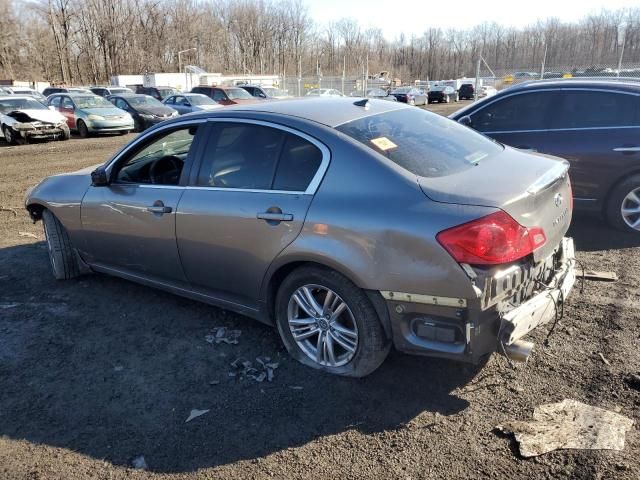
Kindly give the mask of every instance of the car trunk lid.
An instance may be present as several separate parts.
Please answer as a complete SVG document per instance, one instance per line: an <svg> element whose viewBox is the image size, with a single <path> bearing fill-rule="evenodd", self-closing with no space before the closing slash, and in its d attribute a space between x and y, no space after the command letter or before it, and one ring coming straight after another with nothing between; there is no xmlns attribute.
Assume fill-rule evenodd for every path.
<svg viewBox="0 0 640 480"><path fill-rule="evenodd" d="M545 231L546 243L534 252L535 261L548 257L561 241L570 224L572 212L571 189L568 176L568 163L554 157L528 153L507 147L502 153L478 162L475 167L440 177L419 177L418 181L423 193L436 202L493 207L501 209L524 227L540 227Z"/></svg>

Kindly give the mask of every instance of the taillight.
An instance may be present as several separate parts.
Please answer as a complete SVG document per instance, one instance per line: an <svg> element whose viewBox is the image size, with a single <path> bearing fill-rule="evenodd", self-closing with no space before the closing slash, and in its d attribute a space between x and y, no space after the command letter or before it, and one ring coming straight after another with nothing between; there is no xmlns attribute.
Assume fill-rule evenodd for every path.
<svg viewBox="0 0 640 480"><path fill-rule="evenodd" d="M521 225L505 212L500 211L470 222L442 231L436 237L438 241L453 257L457 262L475 265L492 265L508 263L517 260L530 254L535 250L545 244L546 238L543 228L537 227L528 228Z"/></svg>

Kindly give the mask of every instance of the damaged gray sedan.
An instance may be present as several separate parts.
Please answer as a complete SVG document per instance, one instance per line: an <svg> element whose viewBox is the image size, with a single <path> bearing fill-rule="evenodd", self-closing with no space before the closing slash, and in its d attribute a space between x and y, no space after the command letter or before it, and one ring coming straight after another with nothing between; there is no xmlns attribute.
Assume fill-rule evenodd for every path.
<svg viewBox="0 0 640 480"><path fill-rule="evenodd" d="M57 279L69 279L92 271L116 276L235 311L276 327L290 355L306 365L338 375L359 377L372 373L383 361L392 346L403 352L477 363L496 351L524 361L533 346L522 337L555 317L575 282L573 241L565 236L573 213L567 162L506 147L446 118L401 103L351 98L312 98L225 108L166 121L144 132L100 167L47 178L27 194L26 207L33 221L43 220L52 269Z"/></svg>
<svg viewBox="0 0 640 480"><path fill-rule="evenodd" d="M70 132L64 116L57 112L51 110L39 101L30 96L9 95L11 96L0 96L0 129L6 142L12 145L38 139L53 139L66 140L70 138Z"/></svg>

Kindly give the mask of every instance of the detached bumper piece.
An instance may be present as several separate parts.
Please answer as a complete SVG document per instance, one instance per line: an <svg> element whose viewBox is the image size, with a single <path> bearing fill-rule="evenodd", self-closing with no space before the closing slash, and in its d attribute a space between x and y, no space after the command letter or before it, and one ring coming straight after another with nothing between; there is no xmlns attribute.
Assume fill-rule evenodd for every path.
<svg viewBox="0 0 640 480"><path fill-rule="evenodd" d="M507 356L515 361L525 361L533 347L531 342L521 342L521 338L536 328L547 323L558 315L563 303L569 295L575 283L576 278L575 267L575 253L573 239L564 237L562 244L562 251L560 265L550 282L545 286L544 290L514 309L506 313L502 317L499 339Z"/></svg>

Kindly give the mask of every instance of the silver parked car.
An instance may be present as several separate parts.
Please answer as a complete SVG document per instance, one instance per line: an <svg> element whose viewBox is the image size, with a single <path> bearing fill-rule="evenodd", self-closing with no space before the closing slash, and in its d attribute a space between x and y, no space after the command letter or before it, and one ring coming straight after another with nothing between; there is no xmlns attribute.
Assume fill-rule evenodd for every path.
<svg viewBox="0 0 640 480"><path fill-rule="evenodd" d="M567 166L563 161L506 147L446 118L396 102L346 98L317 98L253 104L197 113L167 121L142 133L102 166L47 178L27 193L26 207L33 221L42 219L54 275L63 280L91 271L113 275L226 308L275 326L290 354L304 364L339 375L364 376L378 368L392 345L402 351L477 363L496 350L522 361L533 347L521 337L555 316L575 281L573 242L565 236L572 214Z"/></svg>

